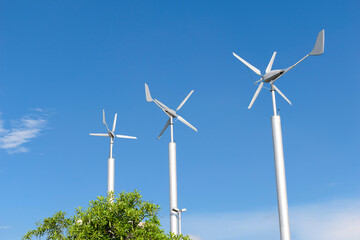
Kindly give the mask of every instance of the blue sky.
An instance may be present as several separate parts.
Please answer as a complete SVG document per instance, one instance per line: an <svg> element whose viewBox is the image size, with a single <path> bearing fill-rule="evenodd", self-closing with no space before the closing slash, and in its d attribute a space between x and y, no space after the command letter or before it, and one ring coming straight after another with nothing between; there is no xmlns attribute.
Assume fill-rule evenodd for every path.
<svg viewBox="0 0 360 240"><path fill-rule="evenodd" d="M108 139L88 136L89 132L104 132L101 111L106 110L108 123L112 123L113 114L118 113L117 133L140 137L137 141L117 139L114 146L116 166L115 192L140 190L145 200L151 200L163 207L160 215L163 226L168 231L168 153L169 131L157 142L157 136L168 118L155 105L145 102L144 83L148 83L153 96L174 109L193 88L194 93L179 113L199 130L197 134L180 122L175 123L175 139L177 143L178 175L178 206L189 210L183 215L183 232L198 240L271 239L279 239L276 194L270 119L272 112L270 91L263 90L250 111L247 107L256 89L253 84L257 77L232 55L233 51L264 72L273 51L278 51L273 68L288 67L310 52L319 31L325 28L325 52L323 56L310 57L280 79L276 84L294 104L290 106L278 96L277 104L281 110L292 239L360 239L360 214L359 159L360 147L359 74L359 3L355 1L274 1L82 1L0 1L0 187L2 195L0 202L0 239L18 239L38 221L60 210L72 214L77 206L86 206L88 201L107 193L107 175Z"/></svg>

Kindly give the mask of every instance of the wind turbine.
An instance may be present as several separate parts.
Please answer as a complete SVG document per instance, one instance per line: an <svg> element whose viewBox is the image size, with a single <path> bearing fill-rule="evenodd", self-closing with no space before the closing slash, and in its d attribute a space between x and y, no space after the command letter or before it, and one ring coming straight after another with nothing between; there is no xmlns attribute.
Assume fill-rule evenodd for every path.
<svg viewBox="0 0 360 240"><path fill-rule="evenodd" d="M249 110L255 101L265 83L270 83L271 87L273 110L274 114L271 118L272 130L273 146L274 152L275 168L277 191L278 208L280 231L281 240L290 240L290 231L288 209L287 193L286 184L285 169L282 137L280 117L277 112L275 97L275 91L277 92L291 105L290 101L274 84L274 82L309 56L314 56L323 54L324 50L324 29L318 35L315 45L312 51L296 63L293 65L285 69L276 70L272 70L272 66L277 52L274 52L263 76L260 71L252 65L234 53L232 54L236 57L254 72L261 77L255 84L260 83L248 107Z"/></svg>
<svg viewBox="0 0 360 240"><path fill-rule="evenodd" d="M247 109L251 109L251 108L263 87L264 83L270 83L272 92L276 91L291 105L292 105L290 101L274 84L274 82L305 59L310 56L322 55L324 51L324 30L319 32L319 33L314 47L312 51L300 60L293 65L289 67L284 69L272 70L272 66L277 52L274 52L269 62L264 75L261 74L261 71L243 59L233 52L233 55L237 58L242 62L255 73L262 77L253 84L260 83ZM274 103L274 111L274 115L276 115L276 107Z"/></svg>
<svg viewBox="0 0 360 240"><path fill-rule="evenodd" d="M171 140L169 144L169 182L170 214L170 231L177 235L179 234L178 213L173 209L177 209L177 182L176 159L176 144L174 141L173 132L173 128L174 118L176 118L183 123L192 129L197 132L197 129L183 118L179 115L177 113L187 101L194 91L193 89L179 105L176 110L171 109L156 99L152 99L148 85L145 82L145 88L146 98L147 102L154 102L169 118L157 139L159 139L163 134L170 124L171 134Z"/></svg>
<svg viewBox="0 0 360 240"><path fill-rule="evenodd" d="M113 152L113 143L115 138L138 139L136 137L124 135L115 135L115 131L117 118L117 113L115 114L113 123L112 130L110 131L106 123L105 118L105 112L103 109L103 123L106 127L108 133L91 133L88 135L95 136L110 137L110 150L108 162L108 194L113 193L114 193L115 163L112 152Z"/></svg>

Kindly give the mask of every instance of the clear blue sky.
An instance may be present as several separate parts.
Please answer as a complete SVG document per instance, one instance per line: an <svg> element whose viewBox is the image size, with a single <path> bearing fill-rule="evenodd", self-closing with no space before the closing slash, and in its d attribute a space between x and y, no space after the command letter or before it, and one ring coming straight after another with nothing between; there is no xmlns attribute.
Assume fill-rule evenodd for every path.
<svg viewBox="0 0 360 240"><path fill-rule="evenodd" d="M0 239L17 240L38 221L60 210L73 214L75 207L87 205L88 201L107 193L107 175L108 139L88 136L89 132L104 132L101 111L106 110L108 123L112 123L113 114L118 113L117 133L138 136L138 141L117 139L114 146L116 166L115 192L140 190L145 200L151 200L163 207L160 215L163 226L168 231L168 153L169 131L157 142L157 136L168 118L155 104L145 102L144 83L148 83L153 96L174 109L193 88L194 93L179 113L199 130L197 134L178 121L174 126L178 153L178 205L189 210L183 215L183 232L201 240L279 239L276 194L270 119L272 113L270 92L266 90L262 92L250 111L247 107L256 89L252 83L258 77L231 55L233 51L264 72L273 51L278 51L273 68L287 68L312 50L318 31L325 29L325 52L323 56L310 57L280 79L276 84L294 104L290 106L278 96L278 106L281 110L290 215L293 239L359 239L360 209L360 175L359 46L360 40L358 11L360 7L359 1L91 1L0 1Z"/></svg>

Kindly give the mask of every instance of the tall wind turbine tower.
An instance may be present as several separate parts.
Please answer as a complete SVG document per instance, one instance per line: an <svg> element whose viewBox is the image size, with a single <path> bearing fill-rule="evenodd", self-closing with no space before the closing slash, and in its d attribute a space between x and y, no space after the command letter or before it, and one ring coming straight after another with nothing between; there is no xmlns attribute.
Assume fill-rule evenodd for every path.
<svg viewBox="0 0 360 240"><path fill-rule="evenodd" d="M180 104L176 110L171 109L156 99L152 99L148 86L145 82L145 88L146 98L147 102L154 102L169 118L157 139L159 139L168 127L170 124L171 136L171 140L169 144L169 189L170 207L169 205L170 213L170 232L171 232L177 235L179 234L179 219L181 212L175 210L178 210L177 203L177 182L176 159L176 144L174 141L173 130L174 118L176 118L183 123L192 129L197 132L197 129L179 115L177 113L182 107L189 98L194 91L193 89Z"/></svg>
<svg viewBox="0 0 360 240"><path fill-rule="evenodd" d="M272 132L274 155L277 192L278 208L280 232L281 240L290 240L290 231L288 209L287 193L286 184L285 169L282 137L280 117L277 112L275 97L275 91L279 94L291 105L290 101L274 84L274 82L306 58L310 56L322 55L324 51L324 29L318 35L315 45L312 51L296 63L286 69L272 70L272 66L277 52L274 52L266 69L264 75L255 67L234 53L232 54L254 72L261 77L255 84L260 83L248 107L250 110L261 90L263 87L264 83L269 83L271 87L272 102L274 115L271 118Z"/></svg>
<svg viewBox="0 0 360 240"><path fill-rule="evenodd" d="M91 133L88 135L95 136L110 137L110 149L108 161L108 194L112 192L113 194L114 192L115 172L115 161L113 157L113 143L115 138L137 139L136 137L123 135L115 135L115 131L117 118L117 113L115 114L113 123L112 130L110 131L106 123L105 118L105 112L103 109L103 123L106 127L108 133Z"/></svg>

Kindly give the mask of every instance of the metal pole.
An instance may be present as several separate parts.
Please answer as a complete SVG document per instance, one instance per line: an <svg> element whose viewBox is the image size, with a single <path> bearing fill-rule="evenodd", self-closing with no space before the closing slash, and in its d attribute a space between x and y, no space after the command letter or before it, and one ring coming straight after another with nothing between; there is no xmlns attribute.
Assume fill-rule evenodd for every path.
<svg viewBox="0 0 360 240"><path fill-rule="evenodd" d="M173 135L173 119L174 118L170 117L170 123L171 137L171 142L175 142L174 141L173 138L174 140Z"/></svg>
<svg viewBox="0 0 360 240"><path fill-rule="evenodd" d="M113 140L111 137L110 148L110 153L108 161L108 193L109 195L111 191L114 195L114 187L115 163L114 158L112 158ZM110 200L113 202L113 199Z"/></svg>
<svg viewBox="0 0 360 240"><path fill-rule="evenodd" d="M281 240L290 240L290 234L289 217L288 210L287 191L286 186L285 167L284 160L283 147L280 116L279 117L276 113L275 93L272 87L272 94L273 104L274 116L271 117L272 129L273 145L274 153L275 171L276 177L277 191L278 209L280 230Z"/></svg>
<svg viewBox="0 0 360 240"><path fill-rule="evenodd" d="M275 95L275 91L272 83L271 86L271 91L270 89L272 96L273 110L273 112L275 116L277 115L276 104Z"/></svg>
<svg viewBox="0 0 360 240"><path fill-rule="evenodd" d="M173 140L173 118L171 118L170 126L171 128L171 141L169 144L169 183L170 211L170 232L174 233L174 234L178 235L178 222L177 213L172 209L177 208L177 181L176 160L176 144Z"/></svg>
<svg viewBox="0 0 360 240"><path fill-rule="evenodd" d="M114 192L114 172L115 174L114 168L115 163L114 158L109 158L108 161L108 193L113 192Z"/></svg>
<svg viewBox="0 0 360 240"><path fill-rule="evenodd" d="M181 233L181 211L177 214L180 214L178 215L179 221L179 236Z"/></svg>

